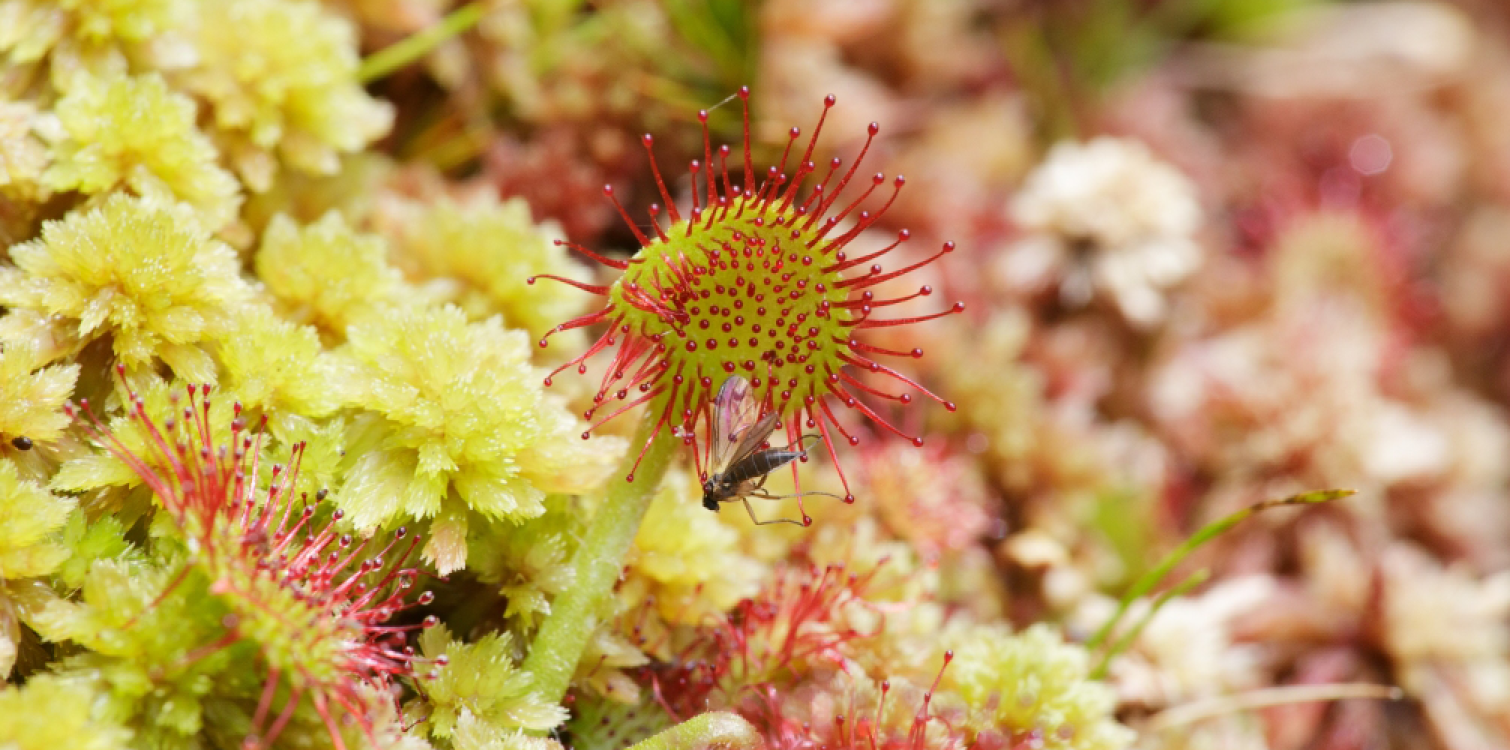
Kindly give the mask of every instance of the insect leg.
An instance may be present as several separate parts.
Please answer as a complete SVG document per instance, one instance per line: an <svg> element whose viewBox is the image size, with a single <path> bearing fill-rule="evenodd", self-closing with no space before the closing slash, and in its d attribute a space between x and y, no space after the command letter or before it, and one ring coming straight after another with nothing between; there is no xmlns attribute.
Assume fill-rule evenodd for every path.
<svg viewBox="0 0 1510 750"><path fill-rule="evenodd" d="M756 497L761 499L774 500L785 499L810 495L820 495L843 500L841 496L826 492L809 490L801 493L778 495L774 495L763 492L753 492L748 495L751 497Z"/></svg>
<svg viewBox="0 0 1510 750"><path fill-rule="evenodd" d="M754 513L753 508L749 502L747 497L741 497L741 500L746 508L749 515L755 525L764 525L778 523L788 523L800 526L804 525L800 522L795 520L782 518L774 519L763 521L759 520Z"/></svg>

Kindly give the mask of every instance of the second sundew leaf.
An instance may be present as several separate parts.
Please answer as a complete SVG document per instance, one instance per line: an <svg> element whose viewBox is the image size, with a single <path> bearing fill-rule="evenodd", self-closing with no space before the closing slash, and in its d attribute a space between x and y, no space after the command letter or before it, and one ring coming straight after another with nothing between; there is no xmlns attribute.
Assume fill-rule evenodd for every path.
<svg viewBox="0 0 1510 750"><path fill-rule="evenodd" d="M340 720L348 716L371 738L383 716L373 712L368 698L386 693L395 678L410 675L413 653L404 649L404 634L439 622L433 615L411 625L388 624L407 609L428 604L434 595L413 590L421 571L406 565L419 540L402 527L390 535L358 539L340 530L340 511L323 511L325 495L302 493L299 478L304 443L293 445L284 459L269 447L270 437L225 403L215 410L209 386L190 386L158 417L147 409L147 399L128 389L125 398L131 423L147 436L145 449L132 447L88 410L82 429L134 472L165 510L153 522L154 547L185 549L179 566L184 580L201 579L208 583L204 594L225 609L220 637L203 643L202 652L254 646L261 672L268 675L260 694L264 703L287 684L289 711L304 700L325 727L335 747L342 747ZM250 722L245 736L272 744L285 722L268 720L265 710ZM228 435L217 434L213 414L233 414ZM259 668L243 664L227 680Z"/></svg>
<svg viewBox="0 0 1510 750"><path fill-rule="evenodd" d="M101 451L83 455L65 462L51 480L51 489L66 492L84 492L111 487L135 488L142 484L142 479L131 467L109 452ZM181 383L174 383L154 378L139 379L135 394L141 398L148 413L165 414L176 412L172 400L175 394L183 395L185 386ZM126 450L138 456L152 456L148 444L148 434L139 422L125 414L110 419L110 431ZM230 408L212 410L209 417L211 430L218 442L229 437L233 415Z"/></svg>
<svg viewBox="0 0 1510 750"><path fill-rule="evenodd" d="M466 507L490 518L518 521L542 515L546 491L584 491L604 475L616 452L584 444L577 436L582 427L566 416L563 406L542 396L537 375L528 362L528 339L522 332L505 330L497 318L470 324L460 308L399 308L366 318L348 329L349 343L339 351L336 383L347 405L368 412L354 417L350 446L353 459L339 501L360 529L391 526L413 519L429 519L444 515L447 533L433 535L424 555L444 573L464 566L466 553Z"/></svg>

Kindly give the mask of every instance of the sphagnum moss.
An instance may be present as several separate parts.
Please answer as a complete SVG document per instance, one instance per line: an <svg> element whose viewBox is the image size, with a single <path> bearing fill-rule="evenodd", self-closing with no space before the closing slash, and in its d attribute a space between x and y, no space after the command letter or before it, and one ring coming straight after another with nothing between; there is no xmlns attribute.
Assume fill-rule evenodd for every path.
<svg viewBox="0 0 1510 750"><path fill-rule="evenodd" d="M0 437L15 447L56 440L69 422L62 408L79 377L80 367L76 364L56 364L45 367L34 342L9 340L0 349Z"/></svg>
<svg viewBox="0 0 1510 750"><path fill-rule="evenodd" d="M214 382L217 370L206 346L212 339L233 335L232 309L251 298L251 288L242 277L235 251L209 234L185 205L113 193L96 207L78 209L43 226L41 237L12 247L9 254L16 267L0 268L0 304L11 309L0 323L0 338L28 342L50 360L75 355L93 340L108 337L116 359L135 374L165 362L178 376L201 382Z"/></svg>
<svg viewBox="0 0 1510 750"><path fill-rule="evenodd" d="M356 31L349 21L320 3L291 0L228 0L202 4L197 43L201 61L176 76L182 87L208 101L218 137L244 183L258 193L269 188L280 161L302 172L327 175L338 170L340 154L356 152L388 131L393 119L392 106L369 96L355 78L359 64Z"/></svg>
<svg viewBox="0 0 1510 750"><path fill-rule="evenodd" d="M1114 721L1115 693L1111 687L1088 678L1091 665L1088 652L1079 645L1068 643L1050 625L1038 624L1016 634L1004 627L976 626L957 633L956 662L943 675L942 686L960 696L968 707L961 723L973 740L1002 739L1010 747L1027 740L1047 750L1113 750L1127 746L1133 738L1131 731Z"/></svg>
<svg viewBox="0 0 1510 750"><path fill-rule="evenodd" d="M49 675L40 675L28 681L25 687L0 691L0 716L7 717L0 725L0 745L21 750L48 750L65 747L81 750L114 750L125 745L131 734L116 722L98 715L100 700L97 687L86 681Z"/></svg>
<svg viewBox="0 0 1510 750"><path fill-rule="evenodd" d="M0 0L0 53L6 62L22 70L45 63L49 66L52 84L67 90L82 70L93 74L122 73L134 64L170 68L181 62L182 34L192 25L195 13L193 0L124 0L104 2L97 0Z"/></svg>
<svg viewBox="0 0 1510 750"><path fill-rule="evenodd" d="M367 317L348 328L348 343L336 352L338 376L334 384L346 405L362 410L354 417L349 447L355 456L339 500L358 528L366 530L432 518L430 540L422 553L444 573L462 568L466 561L470 514L517 523L543 515L547 492L581 492L592 488L605 473L613 451L592 450L570 437L578 428L562 405L543 396L529 359L528 340L524 332L505 330L497 317L471 324L462 310L450 305L441 308L401 307Z"/></svg>
<svg viewBox="0 0 1510 750"><path fill-rule="evenodd" d="M219 153L210 140L195 127L196 109L193 99L171 90L160 75L152 74L141 76L80 76L55 108L56 126L41 131L50 142L50 165L42 176L43 184L55 191L77 190L88 195L120 188L141 195L193 205L199 221L209 230L219 230L235 219L241 202L240 186L230 173L219 166Z"/></svg>
<svg viewBox="0 0 1510 750"><path fill-rule="evenodd" d="M570 288L526 284L529 274L550 273L581 281L587 277L586 269L550 240L560 231L553 223L535 224L528 204L520 197L501 202L490 196L463 202L446 199L407 211L412 214L398 229L402 239L402 252L394 252L394 262L417 283L429 280L443 300L459 305L474 320L502 313L505 324L540 336L561 320L581 312L583 299Z"/></svg>
<svg viewBox="0 0 1510 750"><path fill-rule="evenodd" d="M68 550L54 538L77 506L74 499L52 495L45 487L23 478L16 464L7 459L0 459L0 677L9 678L18 658L22 635L17 603L13 601L11 587L24 584L24 579L37 578L54 573L69 556Z"/></svg>
<svg viewBox="0 0 1510 750"><path fill-rule="evenodd" d="M284 214L275 216L266 229L253 259L254 270L267 287L284 317L298 322L313 324L330 340L344 340L348 326L401 298L402 282L399 272L387 263L388 246L380 236L357 231L340 213L331 211L314 223L301 227Z"/></svg>

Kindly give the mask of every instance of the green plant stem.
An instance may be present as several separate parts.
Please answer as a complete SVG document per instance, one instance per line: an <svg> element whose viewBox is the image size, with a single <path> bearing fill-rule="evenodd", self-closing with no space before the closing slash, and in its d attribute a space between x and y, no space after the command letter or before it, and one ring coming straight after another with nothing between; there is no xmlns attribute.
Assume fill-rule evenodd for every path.
<svg viewBox="0 0 1510 750"><path fill-rule="evenodd" d="M598 616L620 575L624 559L671 460L677 441L667 430L658 430L660 410L646 409L622 466L610 483L605 500L594 515L584 539L571 559L575 577L573 585L552 602L551 610L537 634L522 667L533 675L535 691L549 703L558 703L562 700L588 641L598 624ZM651 443L635 469L635 447ZM633 470L633 482L623 480Z"/></svg>
<svg viewBox="0 0 1510 750"><path fill-rule="evenodd" d="M380 79L426 55L447 40L468 30L480 22L485 13L485 2L478 0L455 10L436 23L363 59L357 71L357 79L364 84Z"/></svg>
<svg viewBox="0 0 1510 750"><path fill-rule="evenodd" d="M762 738L748 721L734 713L726 712L708 712L689 719L631 746L628 750L693 750L697 748L724 747L733 750L755 750L763 745Z"/></svg>
<svg viewBox="0 0 1510 750"><path fill-rule="evenodd" d="M1120 601L1115 612L1085 644L1088 649L1095 649L1111 634L1126 612L1131 603L1151 592L1170 572L1198 548L1250 517L1269 508L1286 505L1318 504L1355 494L1355 490L1339 489L1330 489L1304 493L1280 499L1262 501L1205 526L1168 554L1159 564L1137 579Z"/></svg>
<svg viewBox="0 0 1510 750"><path fill-rule="evenodd" d="M1098 663L1089 674L1091 680L1101 680L1106 676L1111 662L1116 656L1127 650L1167 602L1175 597L1184 595L1202 584L1211 577L1208 569L1201 569L1181 582L1160 594L1142 617L1119 638L1105 650Z"/></svg>

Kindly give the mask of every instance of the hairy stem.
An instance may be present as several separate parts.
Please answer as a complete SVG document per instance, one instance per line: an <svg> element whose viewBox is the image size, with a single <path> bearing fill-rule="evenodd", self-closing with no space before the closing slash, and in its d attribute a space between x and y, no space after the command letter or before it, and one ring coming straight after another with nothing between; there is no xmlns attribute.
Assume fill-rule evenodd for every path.
<svg viewBox="0 0 1510 750"><path fill-rule="evenodd" d="M522 666L534 676L536 692L550 703L560 703L587 643L598 624L598 616L618 579L628 550L671 460L677 441L667 430L656 430L660 412L650 408L643 416L622 466L610 483L604 503L597 510L583 540L571 560L576 579L571 587L554 600ZM653 441L635 470L636 447L644 445ZM635 477L633 483L622 479L633 470Z"/></svg>
<svg viewBox="0 0 1510 750"><path fill-rule="evenodd" d="M357 79L365 84L379 79L411 63L432 51L445 41L462 33L476 25L485 14L485 3L480 0L455 10L435 24L368 56L362 60L357 72Z"/></svg>
<svg viewBox="0 0 1510 750"><path fill-rule="evenodd" d="M691 750L716 746L730 748L734 750L754 750L762 746L762 738L747 720L731 712L710 712L696 716L637 743L628 750Z"/></svg>

